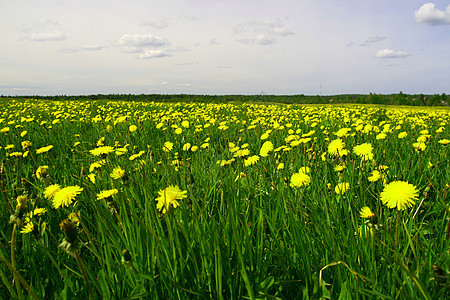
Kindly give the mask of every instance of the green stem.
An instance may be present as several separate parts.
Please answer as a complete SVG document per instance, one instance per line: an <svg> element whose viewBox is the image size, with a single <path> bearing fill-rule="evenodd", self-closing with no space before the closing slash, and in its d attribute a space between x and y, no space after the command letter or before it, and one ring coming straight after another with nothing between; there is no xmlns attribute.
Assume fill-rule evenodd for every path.
<svg viewBox="0 0 450 300"><path fill-rule="evenodd" d="M89 283L89 280L86 271L79 255L77 250L74 251L74 256L79 266L86 284L90 299L94 299L94 295L91 287Z"/></svg>
<svg viewBox="0 0 450 300"><path fill-rule="evenodd" d="M17 228L17 224L14 224L14 225L11 238L11 259L12 269L16 270L15 255L15 235ZM22 299L23 297L19 282L18 282L17 278L16 273L13 272L14 276L14 280L13 281L15 284L17 292L19 299Z"/></svg>

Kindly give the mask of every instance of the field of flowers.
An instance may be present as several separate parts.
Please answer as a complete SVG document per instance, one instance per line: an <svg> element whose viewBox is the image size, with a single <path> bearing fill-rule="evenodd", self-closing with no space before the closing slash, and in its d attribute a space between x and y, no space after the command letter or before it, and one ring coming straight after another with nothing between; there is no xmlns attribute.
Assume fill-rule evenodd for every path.
<svg viewBox="0 0 450 300"><path fill-rule="evenodd" d="M442 109L352 105L331 106L261 105L238 103L171 103L116 101L58 101L9 99L0 101L0 223L0 294L13 299L160 298L265 299L436 299L449 297L450 243L449 160L450 109Z"/></svg>

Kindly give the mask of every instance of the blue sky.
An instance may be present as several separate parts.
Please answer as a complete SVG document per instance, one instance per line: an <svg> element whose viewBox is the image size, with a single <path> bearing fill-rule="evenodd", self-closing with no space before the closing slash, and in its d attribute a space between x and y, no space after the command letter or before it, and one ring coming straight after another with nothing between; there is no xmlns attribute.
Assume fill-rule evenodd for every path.
<svg viewBox="0 0 450 300"><path fill-rule="evenodd" d="M0 95L63 95L127 93L250 94L304 94L308 95L354 93L418 93L431 94L450 93L450 1L380 0L169 0L162 1L124 0L69 1L62 0L19 0L1 2L0 35Z"/></svg>

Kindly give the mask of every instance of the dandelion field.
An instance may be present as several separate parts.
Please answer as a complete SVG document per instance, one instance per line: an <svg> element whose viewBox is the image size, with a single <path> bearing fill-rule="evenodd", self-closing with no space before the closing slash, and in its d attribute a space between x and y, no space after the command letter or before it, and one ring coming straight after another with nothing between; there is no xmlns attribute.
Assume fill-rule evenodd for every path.
<svg viewBox="0 0 450 300"><path fill-rule="evenodd" d="M28 99L11 99L0 102L0 214L0 294L13 299L141 299L211 298L216 299L442 299L449 297L450 243L449 109L437 108L354 105L260 105L241 103L181 103L114 101L52 101Z"/></svg>

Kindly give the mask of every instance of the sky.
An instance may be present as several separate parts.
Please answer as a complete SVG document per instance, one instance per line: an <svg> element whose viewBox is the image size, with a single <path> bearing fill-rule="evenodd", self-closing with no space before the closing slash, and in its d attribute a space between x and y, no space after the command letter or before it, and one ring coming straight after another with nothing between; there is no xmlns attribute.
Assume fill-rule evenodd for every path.
<svg viewBox="0 0 450 300"><path fill-rule="evenodd" d="M1 0L0 5L0 95L79 95L102 94L264 94L287 95L297 94L314 95L389 93L428 94L450 93L450 0L429 2L416 0L160 0L38 0Z"/></svg>

